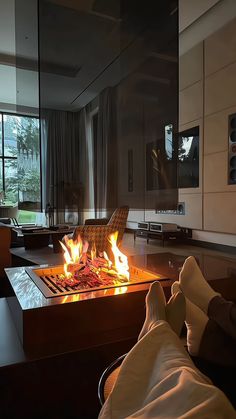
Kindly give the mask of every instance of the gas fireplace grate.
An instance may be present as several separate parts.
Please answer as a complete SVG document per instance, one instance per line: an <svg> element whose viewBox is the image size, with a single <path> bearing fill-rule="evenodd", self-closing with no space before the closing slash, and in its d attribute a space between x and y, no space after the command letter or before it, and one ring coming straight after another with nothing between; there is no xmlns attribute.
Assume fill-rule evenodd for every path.
<svg viewBox="0 0 236 419"><path fill-rule="evenodd" d="M78 286L76 289L69 286L64 286L58 283L59 276L63 274L63 266L58 266L43 268L27 268L25 269L27 273L37 286L46 298L62 296L71 294L75 294L94 291L103 290L110 288L114 288L133 285L148 282L153 282L153 281L161 278L158 274L154 274L136 267L132 266L130 268L130 281L123 282L116 280L116 284L100 286L95 288Z"/></svg>

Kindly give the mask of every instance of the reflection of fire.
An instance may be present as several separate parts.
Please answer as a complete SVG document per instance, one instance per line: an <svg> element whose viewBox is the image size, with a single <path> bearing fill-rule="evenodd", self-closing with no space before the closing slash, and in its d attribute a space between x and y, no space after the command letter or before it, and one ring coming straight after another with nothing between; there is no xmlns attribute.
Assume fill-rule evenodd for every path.
<svg viewBox="0 0 236 419"><path fill-rule="evenodd" d="M117 295L124 294L127 292L128 288L129 287L124 286L122 287L118 287L115 289L115 293L113 294Z"/></svg>
<svg viewBox="0 0 236 419"><path fill-rule="evenodd" d="M119 285L125 282L129 281L129 273L128 258L117 248L117 242L118 232L110 235L108 239L111 245L111 249L113 256L114 262L111 261L105 251L98 255L95 247L93 246L89 254L88 252L89 242L83 242L80 236L74 241L71 239L66 238L66 245L60 243L64 251L64 257L65 261L64 266L64 274L60 275L58 279L58 283L74 289L92 288L109 285ZM127 291L125 290L120 290L119 294Z"/></svg>

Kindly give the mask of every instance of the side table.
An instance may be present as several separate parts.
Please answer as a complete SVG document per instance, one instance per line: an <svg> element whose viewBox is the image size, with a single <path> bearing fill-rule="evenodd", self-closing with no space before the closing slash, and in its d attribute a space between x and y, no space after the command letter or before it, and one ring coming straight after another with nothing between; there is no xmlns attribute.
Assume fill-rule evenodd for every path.
<svg viewBox="0 0 236 419"><path fill-rule="evenodd" d="M63 250L60 244L60 242L63 238L65 235L70 234L74 232L75 227L65 230L61 230L51 231L51 236L53 247L54 254L55 253L61 253Z"/></svg>
<svg viewBox="0 0 236 419"><path fill-rule="evenodd" d="M67 234L73 233L75 227L71 228L67 228L54 230L49 228L36 228L29 229L23 229L22 231L24 238L24 243L25 249L34 249L38 248L47 247L52 240L54 253L58 253L62 250L59 241Z"/></svg>

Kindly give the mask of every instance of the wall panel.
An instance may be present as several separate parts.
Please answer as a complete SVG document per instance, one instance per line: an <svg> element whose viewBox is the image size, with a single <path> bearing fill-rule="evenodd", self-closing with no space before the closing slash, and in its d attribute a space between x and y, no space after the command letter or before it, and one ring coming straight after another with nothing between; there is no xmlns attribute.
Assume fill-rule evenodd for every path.
<svg viewBox="0 0 236 419"><path fill-rule="evenodd" d="M236 196L236 192L221 192L217 193L206 193L204 196L204 229L210 231L221 232L235 234L236 232L236 219L235 214Z"/></svg>
<svg viewBox="0 0 236 419"><path fill-rule="evenodd" d="M202 81L199 81L190 86L183 90L179 94L179 124L182 125L200 118L203 116L203 85Z"/></svg>
<svg viewBox="0 0 236 419"><path fill-rule="evenodd" d="M235 19L234 19L226 25L221 29L205 40L205 72L206 76L211 74L234 62L235 62L236 41L235 32Z"/></svg>
<svg viewBox="0 0 236 419"><path fill-rule="evenodd" d="M204 189L205 193L211 192L236 191L236 185L228 185L228 151L223 151L225 152L221 152L209 154L204 157Z"/></svg>
<svg viewBox="0 0 236 419"><path fill-rule="evenodd" d="M197 46L193 48L185 54L180 57L179 64L179 87L180 91L193 84L201 80L203 76L203 44L201 41Z"/></svg>
<svg viewBox="0 0 236 419"><path fill-rule="evenodd" d="M229 150L228 149L228 116L236 112L236 106L225 109L213 114L205 117L204 122L204 153L205 155Z"/></svg>
<svg viewBox="0 0 236 419"><path fill-rule="evenodd" d="M214 73L205 79L205 115L208 115L230 107L235 106L236 90L236 62L235 62L220 70ZM236 59L236 50L235 52L235 61Z"/></svg>

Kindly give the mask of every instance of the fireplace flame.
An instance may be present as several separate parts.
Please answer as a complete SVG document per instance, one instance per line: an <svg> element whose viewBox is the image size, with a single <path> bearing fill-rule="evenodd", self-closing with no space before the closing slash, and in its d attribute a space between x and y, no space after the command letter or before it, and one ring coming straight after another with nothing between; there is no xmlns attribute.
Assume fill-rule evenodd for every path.
<svg viewBox="0 0 236 419"><path fill-rule="evenodd" d="M68 249L67 248L61 241L60 243L64 251L64 261L65 259L64 268L64 273L67 278L71 277L73 275L69 272L68 272L67 268L68 266L71 262L71 256ZM67 241L67 242L68 243L70 240Z"/></svg>
<svg viewBox="0 0 236 419"><path fill-rule="evenodd" d="M117 246L118 231L108 237L108 240L111 245L111 249L113 256L114 262L111 261L104 250L98 257L95 245L93 244L89 255L88 251L89 245L87 241L83 242L80 236L78 236L77 240L68 239L66 235L64 245L61 241L60 243L64 251L64 277L68 280L72 280L78 273L84 271L87 277L96 275L99 280L103 280L105 275L105 277L114 278L114 284L117 279L129 281L130 276L129 271L128 259L119 249ZM122 292L125 292L123 288Z"/></svg>
<svg viewBox="0 0 236 419"><path fill-rule="evenodd" d="M117 246L118 231L114 232L116 233L110 235L108 239L111 245L111 250L112 250L115 262L114 263L114 267L117 272L119 277L120 276L126 278L129 280L130 274L129 276L129 271L128 258L121 252Z"/></svg>
<svg viewBox="0 0 236 419"><path fill-rule="evenodd" d="M104 250L103 255L106 260L108 264L108 267L111 268L112 268L112 263L109 259L107 254Z"/></svg>

